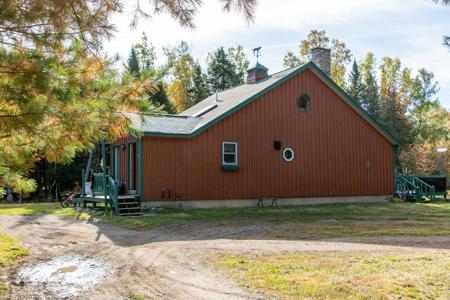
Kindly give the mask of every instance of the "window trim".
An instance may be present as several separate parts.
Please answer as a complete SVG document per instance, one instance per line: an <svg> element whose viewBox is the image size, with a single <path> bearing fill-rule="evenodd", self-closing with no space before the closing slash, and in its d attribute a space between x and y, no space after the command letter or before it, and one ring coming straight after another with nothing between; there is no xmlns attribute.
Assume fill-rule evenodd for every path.
<svg viewBox="0 0 450 300"><path fill-rule="evenodd" d="M282 157L284 160L284 161L288 162L292 162L295 158L295 151L291 148L288 147L284 149L282 153ZM292 155L292 156L289 160L285 155L285 154L287 151L291 151Z"/></svg>
<svg viewBox="0 0 450 300"><path fill-rule="evenodd" d="M238 166L239 161L238 160L238 143L236 142L226 141L222 141L222 166ZM235 156L235 162L231 163L225 162L225 158L224 160L225 154L225 145L227 144L231 144L235 146L235 152L233 153L226 153L229 154L234 154Z"/></svg>

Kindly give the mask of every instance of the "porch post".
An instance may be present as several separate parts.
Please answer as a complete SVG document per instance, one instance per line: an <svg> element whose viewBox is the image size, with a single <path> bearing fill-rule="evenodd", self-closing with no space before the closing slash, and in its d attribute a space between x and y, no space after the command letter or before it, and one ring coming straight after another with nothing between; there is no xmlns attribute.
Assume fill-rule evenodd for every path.
<svg viewBox="0 0 450 300"><path fill-rule="evenodd" d="M106 209L108 205L107 202L107 189L106 170L106 147L105 142L106 141L102 140L101 148L102 154L102 165L103 181L104 193L105 205L105 209Z"/></svg>
<svg viewBox="0 0 450 300"><path fill-rule="evenodd" d="M81 183L82 187L82 196L85 196L86 195L85 186L85 171L86 170L82 169L82 185Z"/></svg>
<svg viewBox="0 0 450 300"><path fill-rule="evenodd" d="M143 141L142 136L139 140L139 193L141 201L142 201L143 197L143 161L144 157L143 152Z"/></svg>

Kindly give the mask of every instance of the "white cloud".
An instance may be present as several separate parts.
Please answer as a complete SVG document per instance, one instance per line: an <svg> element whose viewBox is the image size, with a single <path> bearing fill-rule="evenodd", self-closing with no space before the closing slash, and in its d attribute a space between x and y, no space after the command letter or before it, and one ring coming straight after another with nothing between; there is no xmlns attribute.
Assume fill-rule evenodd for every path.
<svg viewBox="0 0 450 300"><path fill-rule="evenodd" d="M182 28L167 15L154 16L149 20L142 20L135 31L129 29L131 5L127 6L124 14L115 16L113 20L118 29L115 39L107 43L105 50L111 54L118 53L125 59L132 44L138 42L144 30L154 45L159 49L163 46L185 40L191 45L194 56L198 59L203 60L207 53L221 45L226 46L241 44L249 51L252 47L263 45L263 62L274 71L280 70L283 55L288 50L296 50L298 42L312 29L324 29L332 36L345 41L356 57L361 57L368 51L372 51L380 58L387 55L400 57L405 64L416 69L423 67L434 71L441 86L440 97L445 106L450 107L450 71L450 53L441 44L443 34L450 34L449 8L434 4L431 0L366 0L362 1L354 0L324 0L320 1L302 0L260 0L258 4L255 23L249 27L242 15L234 13L227 14L222 12L220 0L207 0L195 19L196 31Z"/></svg>

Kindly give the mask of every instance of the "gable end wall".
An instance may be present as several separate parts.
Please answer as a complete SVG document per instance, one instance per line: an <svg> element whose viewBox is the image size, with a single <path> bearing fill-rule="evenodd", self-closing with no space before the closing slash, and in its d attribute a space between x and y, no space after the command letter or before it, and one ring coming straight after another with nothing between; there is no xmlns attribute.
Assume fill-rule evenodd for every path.
<svg viewBox="0 0 450 300"><path fill-rule="evenodd" d="M144 201L180 200L252 199L259 197L285 197L289 198L310 197L367 196L388 195L393 193L393 145L310 70L305 70L280 85L193 138L145 137L143 146L144 158ZM237 141L239 145L239 158L240 170L234 172L221 170L221 141ZM313 100L311 111L303 113L298 110L295 99L302 92L307 92ZM283 149L289 147L295 149L295 161L288 163L281 159L281 151L274 149L273 144L274 140L281 140ZM165 190L163 199L161 190Z"/></svg>

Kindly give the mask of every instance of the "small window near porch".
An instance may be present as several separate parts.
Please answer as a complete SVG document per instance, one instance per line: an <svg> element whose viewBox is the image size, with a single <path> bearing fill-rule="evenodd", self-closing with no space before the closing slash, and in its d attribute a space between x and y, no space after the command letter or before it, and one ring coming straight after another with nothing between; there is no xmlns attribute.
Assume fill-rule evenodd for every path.
<svg viewBox="0 0 450 300"><path fill-rule="evenodd" d="M238 144L235 142L223 142L222 145L222 166L238 166Z"/></svg>

